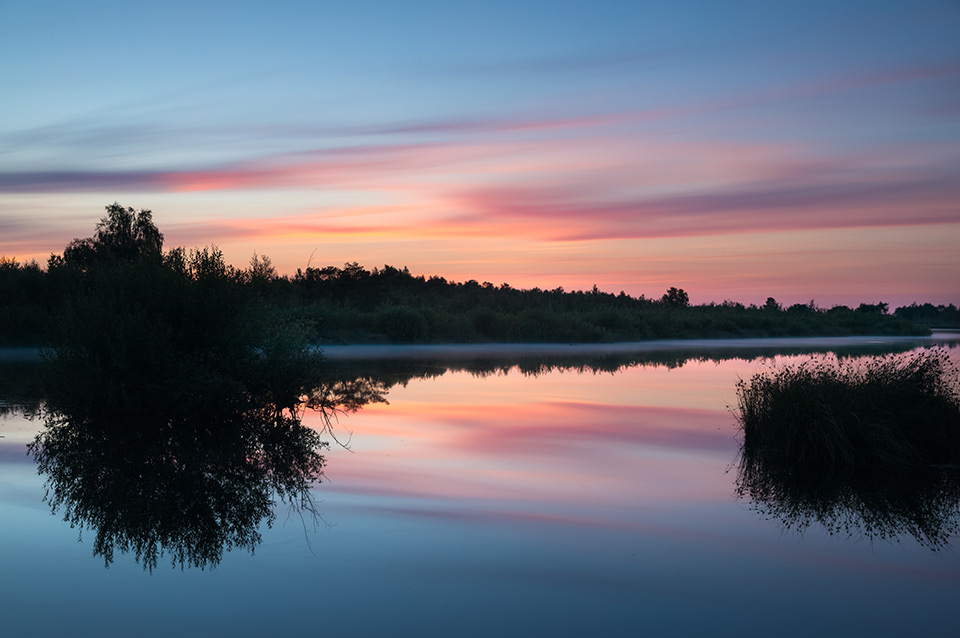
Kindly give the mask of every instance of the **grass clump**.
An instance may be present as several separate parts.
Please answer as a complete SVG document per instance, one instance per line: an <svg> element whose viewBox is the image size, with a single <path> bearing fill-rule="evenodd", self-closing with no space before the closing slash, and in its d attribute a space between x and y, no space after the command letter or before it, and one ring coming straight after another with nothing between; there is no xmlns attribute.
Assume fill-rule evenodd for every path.
<svg viewBox="0 0 960 638"><path fill-rule="evenodd" d="M951 465L960 463L960 381L955 364L945 349L924 349L892 355L842 360L832 355L817 356L798 364L756 374L749 382L739 381L737 416L744 436L740 462L744 466L766 465L833 473L855 472L871 468L926 465Z"/></svg>
<svg viewBox="0 0 960 638"><path fill-rule="evenodd" d="M921 545L936 551L945 547L960 529L960 382L956 366L943 348L881 356L845 359L824 355L772 371L758 373L748 382L738 383L738 418L743 433L736 493L751 500L753 507L767 518L779 520L784 528L802 532L815 523L829 534L899 542L900 537L912 537Z"/></svg>

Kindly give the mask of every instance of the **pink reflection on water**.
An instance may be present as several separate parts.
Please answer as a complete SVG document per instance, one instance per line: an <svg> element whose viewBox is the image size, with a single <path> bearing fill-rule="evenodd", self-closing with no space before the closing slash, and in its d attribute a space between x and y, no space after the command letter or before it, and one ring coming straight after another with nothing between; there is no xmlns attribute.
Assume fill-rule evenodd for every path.
<svg viewBox="0 0 960 638"><path fill-rule="evenodd" d="M557 371L527 377L516 371L480 378L461 371L391 389L388 405L373 405L343 420L339 427L352 432L351 451L331 449L327 474L330 481L320 490L362 498L406 498L479 504L512 503L543 515L569 516L570 508L619 507L673 507L679 502L727 500L731 493L729 467L737 451L735 422L727 407L737 376L738 364L692 363L679 368L637 367L616 374Z"/></svg>

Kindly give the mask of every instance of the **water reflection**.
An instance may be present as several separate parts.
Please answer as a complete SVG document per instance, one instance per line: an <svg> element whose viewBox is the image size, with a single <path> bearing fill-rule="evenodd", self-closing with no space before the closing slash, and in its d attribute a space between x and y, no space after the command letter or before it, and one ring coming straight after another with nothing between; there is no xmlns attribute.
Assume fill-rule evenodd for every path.
<svg viewBox="0 0 960 638"><path fill-rule="evenodd" d="M165 555L173 565L201 567L218 565L224 552L238 547L253 550L261 540L260 525L274 520L274 497L308 514L314 513L308 487L321 478L325 461L320 452L326 445L316 432L301 425L297 418L267 409L227 409L178 420L175 424L133 424L128 420L83 420L68 412L47 415L46 428L30 446L40 473L47 475L46 501L73 526L95 530L93 549L109 566L117 551L131 553L142 566L151 571Z"/></svg>
<svg viewBox="0 0 960 638"><path fill-rule="evenodd" d="M250 385L219 383L199 391L194 384L167 384L161 394L141 384L100 385L94 394L77 393L88 385L59 376L43 408L45 428L29 447L40 473L47 477L45 501L72 526L94 531L93 551L109 566L117 553L129 553L149 572L165 557L173 566L206 568L216 566L226 552L239 547L252 552L262 539L261 526L273 524L277 503L285 504L313 524L319 520L309 490L322 479L325 463L321 433L302 424L304 410L317 410L327 419L338 411L353 411L370 402L383 401L381 386L367 379L331 382L321 381L309 389L272 386L268 391L252 392ZM278 399L293 395L296 401Z"/></svg>
<svg viewBox="0 0 960 638"><path fill-rule="evenodd" d="M39 369L37 362L33 360L24 360L4 361L0 360L0 418L8 417L18 414L24 414L28 417L39 413L42 397Z"/></svg>
<svg viewBox="0 0 960 638"><path fill-rule="evenodd" d="M47 500L71 525L93 531L95 552L109 565L119 553L128 553L149 571L164 560L186 567L213 567L232 549L254 550L261 541L261 529L274 520L276 503L286 503L315 522L309 487L323 477L325 444L317 432L302 425L304 410L314 409L330 415L385 401L390 389L417 379L438 377L454 370L485 378L518 373L530 378L556 371L614 374L632 368L680 368L694 362L718 362L784 354L784 349L767 350L682 351L579 357L529 357L467 360L433 359L409 360L326 360L308 387L280 388L275 374L270 384L234 384L193 376L141 387L133 394L88 374L62 375L42 393L35 382L7 384L18 403L42 408L46 427L31 446L40 471L47 477ZM629 467L661 468L646 483L650 497L677 500L676 477L665 478L676 463L672 456L639 462L628 454L647 444L674 451L715 452L729 460L724 441L733 444L732 433L720 429L726 418L722 411L684 414L689 427L678 426L675 408L654 414L648 405L649 423L638 423L638 408L631 405L603 412L617 427L601 428L584 403L552 402L548 419L539 404L526 412L511 404L511 417L523 422L511 430L500 427L510 419L491 417L477 405L466 404L464 415L439 419L437 430L458 437L455 448L431 450L432 458L449 459L458 469L423 485L432 496L447 485L450 499L464 499L465 478L478 481L477 496L489 497L495 479L480 478L458 454L483 452L476 464L489 469L509 456L513 462L535 450L540 463L525 479L509 474L511 494L542 474L542 485L555 484L557 467L568 467L570 458L585 459L582 477L609 474L610 485L641 484L627 477ZM956 530L957 479L947 472L933 471L924 484L895 491L905 478L876 477L854 486L832 482L798 487L795 477L742 474L739 492L789 525L801 528L817 521L836 530L882 538L910 532L929 546L941 547ZM398 484L397 457L367 449L352 475L341 467L342 488L361 492L369 483L378 495ZM411 407L409 432L421 437L430 424L423 403ZM606 435L624 457L621 467L597 441ZM591 502L614 492L608 485L595 484L590 493ZM729 503L729 483L721 481L715 491ZM484 422L474 427L451 428L449 423L467 424L466 417ZM405 416L402 409L381 415L392 423ZM891 484L875 495L865 487ZM26 379L18 371L0 379ZM683 395L703 391L682 387ZM715 485L719 471L708 475Z"/></svg>
<svg viewBox="0 0 960 638"><path fill-rule="evenodd" d="M542 376L492 370L478 376L452 360L417 372L430 379L398 385L416 366L381 364L368 367L327 360L333 394L337 383L366 376L389 386L390 406L374 405L343 421L336 431L353 430L352 454L333 445L325 452L327 480L312 492L332 528L305 537L297 520L285 525L283 511L250 561L244 549L225 556L216 574L167 572L163 557L152 578L119 552L109 572L90 554L91 532L78 547L75 533L38 503L43 483L24 460L23 444L42 424L0 420L0 448L10 451L0 462L0 511L4 542L0 546L4 605L15 610L12 634L110 633L116 623L133 618L156 634L183 633L183 627L217 626L238 634L268 634L278 626L277 609L284 609L281 624L295 628L317 626L317 599L338 613L324 615L324 628L334 635L418 634L426 625L439 634L480 636L500 633L506 617L517 635L622 634L641 619L652 633L701 635L729 626L752 636L776 631L793 637L816 634L826 618L836 634L948 635L954 624L960 557L956 552L929 552L901 536L902 544L832 541L815 526L803 539L779 537L777 524L762 520L733 496L735 474L724 474L737 451L736 426L725 406L735 401L735 379L746 378L765 363L752 358L722 362L684 363L680 369L642 364L615 374L570 373L566 367ZM305 413L302 423L321 427L320 419ZM48 613L51 599L58 600L58 614ZM356 375L339 376L339 370L353 366ZM439 376L451 363L460 370Z"/></svg>
<svg viewBox="0 0 960 638"><path fill-rule="evenodd" d="M737 340L729 340L726 347L669 348L631 352L617 352L564 355L561 347L555 352L539 354L493 355L483 353L471 355L472 350L460 353L453 347L454 355L434 356L414 353L408 354L404 347L383 347L384 356L365 356L361 358L350 358L349 352L342 358L338 356L326 362L326 374L331 378L352 378L361 377L382 382L384 391L396 385L404 385L412 380L438 377L449 372L466 372L480 378L517 372L525 376L541 376L556 371L569 371L579 373L618 373L635 367L650 367L676 369L692 363L750 360L823 352L823 345L762 347L757 346L741 348L729 347ZM840 357L902 352L917 347L918 340L906 338L896 343L860 344L835 347L829 349Z"/></svg>
<svg viewBox="0 0 960 638"><path fill-rule="evenodd" d="M675 369L691 363L751 360L830 351L841 357L905 351L930 342L905 338L895 343L863 344L826 348L821 345L735 348L706 346L695 349L661 349L638 352L583 354L566 355L555 353L533 355L473 356L469 354L441 357L409 355L354 358L349 356L327 359L313 377L314 407L322 396L327 402L328 409L334 406L355 409L369 402L382 402L386 393L395 385L405 385L412 380L435 378L450 372L465 372L481 378L513 372L536 377L556 371L570 371L578 373L617 373L634 367L660 367ZM40 381L38 358L24 355L13 359L0 358L0 416L17 413L36 414L44 400L45 392ZM365 394L364 385L370 393Z"/></svg>
<svg viewBox="0 0 960 638"><path fill-rule="evenodd" d="M921 545L936 551L947 547L949 540L960 531L960 469L947 467L933 467L894 471L870 471L841 476L792 471L783 467L772 466L756 458L742 461L738 471L736 492L740 497L750 499L752 507L764 516L777 521L786 529L802 532L814 524L820 525L831 535L841 534L849 537L898 542L901 538L912 537Z"/></svg>

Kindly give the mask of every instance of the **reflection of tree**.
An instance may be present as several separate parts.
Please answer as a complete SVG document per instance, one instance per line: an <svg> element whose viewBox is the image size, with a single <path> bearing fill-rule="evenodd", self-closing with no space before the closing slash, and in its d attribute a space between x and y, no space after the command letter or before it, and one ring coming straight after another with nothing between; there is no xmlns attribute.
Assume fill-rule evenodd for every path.
<svg viewBox="0 0 960 638"><path fill-rule="evenodd" d="M116 551L131 553L145 569L152 570L163 555L179 566L212 567L219 563L225 551L243 547L252 552L261 540L260 525L273 523L276 499L309 516L316 516L309 487L321 479L325 462L320 434L300 423L304 406L320 410L326 418L333 410L354 411L369 402L383 400L377 386L360 380L339 385L335 394L320 387L306 402L287 410L242 391L232 396L202 401L189 412L172 403L158 405L156 399L150 411L119 413L104 405L61 406L47 413L46 428L30 446L41 473L47 476L46 499L54 511L62 511L69 524L95 530L94 552L110 564Z"/></svg>
<svg viewBox="0 0 960 638"><path fill-rule="evenodd" d="M310 391L305 404L307 408L321 411L327 414L335 414L339 412L350 412L355 411L370 403L386 403L385 395L389 388L388 382L365 375L361 375L353 378L328 378L319 383Z"/></svg>
<svg viewBox="0 0 960 638"><path fill-rule="evenodd" d="M358 383L366 384L380 398L394 385L407 383L413 379L437 377L451 371L463 371L480 377L509 374L514 371L526 376L536 376L556 371L571 371L579 373L618 373L634 367L656 367L679 368L691 362L719 362L734 359L752 360L758 358L823 351L821 347L807 348L777 348L669 350L629 354L562 355L522 356L474 359L465 358L376 359L325 361L322 367L323 383L313 383L309 407L338 406L345 410L349 401L358 396ZM35 363L0 362L0 417L5 413L36 412L44 398ZM833 349L840 356L893 352L915 347L913 343L907 342L901 345L890 345ZM348 389L346 402L337 398L342 389Z"/></svg>
<svg viewBox="0 0 960 638"><path fill-rule="evenodd" d="M35 361L0 361L0 419L18 414L23 414L29 417L38 413L42 399L40 387L39 372L39 367Z"/></svg>
<svg viewBox="0 0 960 638"><path fill-rule="evenodd" d="M496 376L514 373L535 377L556 371L599 374L603 373L616 374L632 368L643 367L676 369L691 363L720 362L732 360L752 360L778 356L807 354L824 351L822 346L728 348L701 346L696 347L616 353L572 354L547 353L473 357L469 355L441 357L421 356L331 360L326 363L325 370L329 378L340 379L366 378L384 384L384 390L398 384L403 385L413 379L438 377L449 372L465 372L479 377ZM886 344L832 348L839 357L902 351L916 347L917 343L905 342L900 344Z"/></svg>
<svg viewBox="0 0 960 638"><path fill-rule="evenodd" d="M259 524L273 522L273 495L297 507L311 511L309 485L321 477L324 464L318 434L289 417L273 418L256 411L227 414L216 424L203 419L169 428L156 428L145 434L142 428L122 423L75 422L68 414L48 418L47 428L31 446L40 472L48 476L46 499L54 510L62 509L70 525L95 529L94 552L111 564L115 550L131 553L149 571L156 567L160 556L167 554L174 565L204 567L218 564L224 551L240 546L252 551L260 541Z"/></svg>
<svg viewBox="0 0 960 638"><path fill-rule="evenodd" d="M754 509L766 517L779 520L785 528L801 532L813 524L819 524L831 534L843 534L879 540L897 541L902 537L913 537L921 545L936 550L946 547L950 538L960 531L960 469L951 467L930 467L896 470L874 470L849 474L834 474L811 471L802 471L767 462L758 455L742 454L737 480L737 494L742 498L749 498Z"/></svg>

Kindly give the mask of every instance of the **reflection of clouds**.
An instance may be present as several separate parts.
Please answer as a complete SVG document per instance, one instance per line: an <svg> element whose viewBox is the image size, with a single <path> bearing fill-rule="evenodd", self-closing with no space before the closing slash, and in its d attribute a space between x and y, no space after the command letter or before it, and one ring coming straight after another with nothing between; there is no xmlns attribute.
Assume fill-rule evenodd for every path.
<svg viewBox="0 0 960 638"><path fill-rule="evenodd" d="M547 454L579 455L584 444L623 444L679 448L712 452L726 451L731 448L729 432L716 429L728 424L725 415L716 411L675 408L624 406L560 402L515 407L507 414L487 420L475 418L482 411L478 406L469 412L475 416L462 416L453 426L468 431L453 443L458 447L475 453L512 455Z"/></svg>
<svg viewBox="0 0 960 638"><path fill-rule="evenodd" d="M727 414L720 411L552 402L504 406L451 402L445 405L392 401L389 409L368 409L351 420L353 454L347 456L334 451L336 475L325 491L374 498L385 493L394 498L413 498L422 500L463 499L479 502L489 498L504 502L603 503L670 498L679 501L701 499L709 463L677 467L676 458L708 457L727 464L736 450ZM479 389L490 380L475 381Z"/></svg>
<svg viewBox="0 0 960 638"><path fill-rule="evenodd" d="M6 466L13 465L28 465L33 467L34 463L32 458L25 453L25 448L26 442L14 440L8 441L0 441L0 463Z"/></svg>
<svg viewBox="0 0 960 638"><path fill-rule="evenodd" d="M504 509L491 509L490 503L479 504L475 508L467 509L456 503L438 502L432 508L421 502L404 506L383 506L364 504L341 505L342 508L371 512L389 517L401 516L471 525L480 524L496 526L532 524L552 527L563 526L582 528L613 529L630 533L672 536L682 532L690 536L705 537L709 535L646 521L613 519L599 512L597 516L575 515L557 512L539 512Z"/></svg>

